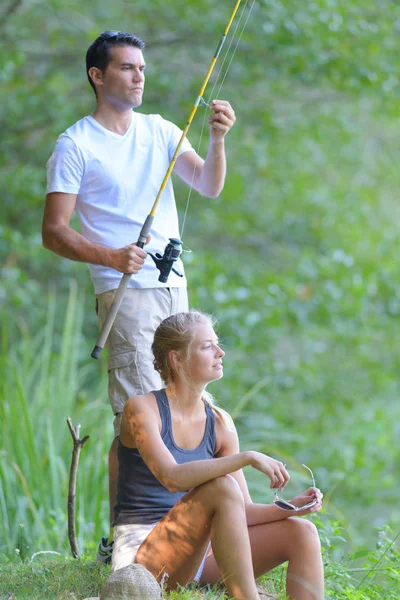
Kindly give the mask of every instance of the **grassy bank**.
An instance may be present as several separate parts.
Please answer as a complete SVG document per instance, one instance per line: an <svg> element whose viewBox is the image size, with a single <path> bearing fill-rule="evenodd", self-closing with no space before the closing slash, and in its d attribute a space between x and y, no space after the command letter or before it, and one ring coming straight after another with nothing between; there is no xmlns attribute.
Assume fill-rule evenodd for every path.
<svg viewBox="0 0 400 600"><path fill-rule="evenodd" d="M333 551L337 546L339 531L337 527L327 523L319 525L323 543L326 580L326 600L395 600L399 598L400 590L400 555L396 548L392 534L387 530L382 530L379 535L379 542L377 550L344 557L339 561L333 559ZM102 584L109 574L109 567L96 565L92 559L82 558L77 560L49 555L39 555L23 560L18 556L6 563L0 564L0 598L9 598L13 593L16 600L81 600L86 597L99 596ZM194 586L166 595L171 600L191 600L195 598L202 600L224 600L226 596L222 587L215 587L211 589L200 589ZM261 588L277 600L284 600L285 567L281 567L258 581Z"/></svg>

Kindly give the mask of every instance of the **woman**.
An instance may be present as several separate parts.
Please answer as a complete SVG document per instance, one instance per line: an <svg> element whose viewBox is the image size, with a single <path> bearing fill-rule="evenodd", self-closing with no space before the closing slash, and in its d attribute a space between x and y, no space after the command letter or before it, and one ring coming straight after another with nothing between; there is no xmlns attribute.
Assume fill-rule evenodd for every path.
<svg viewBox="0 0 400 600"><path fill-rule="evenodd" d="M164 320L156 331L153 344L154 364L166 385L165 389L130 398L123 413L119 447L119 471L117 505L115 511L115 544L112 559L114 571L134 562L143 564L159 581L166 572L170 589L197 580L201 585L224 581L231 599L259 600L255 579L281 563L288 561L287 593L290 600L323 600L323 569L318 534L313 524L307 520L290 517L290 512L276 506L252 503L242 469L249 465L268 476L271 488L281 491L290 478L282 463L256 451L240 452L237 434L231 418L225 411L213 406L205 389L207 384L222 377L224 352L220 347L210 317L195 311L175 315ZM321 509L322 493L314 486L290 502L297 507L312 505L295 513L302 516Z"/></svg>

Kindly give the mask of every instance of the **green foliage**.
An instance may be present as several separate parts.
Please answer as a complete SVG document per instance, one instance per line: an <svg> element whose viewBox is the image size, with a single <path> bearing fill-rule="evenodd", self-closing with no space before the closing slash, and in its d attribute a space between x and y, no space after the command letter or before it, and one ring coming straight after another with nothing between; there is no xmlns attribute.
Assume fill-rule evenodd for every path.
<svg viewBox="0 0 400 600"><path fill-rule="evenodd" d="M45 328L32 337L29 330L21 330L21 341L17 344L8 344L4 336L0 362L2 403L0 407L0 415L3 426L0 438L0 519L2 535L0 552L12 555L17 548L22 559L37 550L55 550L65 552L67 547L67 518L66 507L72 438L66 425L66 416L71 415L74 425L82 424L82 437L88 433L93 437L87 442L93 449L83 454L81 465L82 473L78 481L78 505L79 543L91 536L91 532L106 527L107 498L104 492L106 476L106 462L112 426L104 416L108 407L104 399L107 387L104 373L98 382L91 383L90 395L86 387L88 382L86 365L78 362L82 343L81 327L83 315L82 305L76 286L72 285L61 334L58 339L55 323L56 301L54 294L49 296ZM3 321L3 333L13 336L13 325ZM21 524L23 524L23 545L21 546ZM59 351L54 350L55 343Z"/></svg>
<svg viewBox="0 0 400 600"><path fill-rule="evenodd" d="M395 2L260 0L255 5L220 95L233 103L238 121L227 140L228 176L223 195L212 202L193 194L183 237L194 253L184 255L192 305L217 315L227 354L224 380L211 388L221 405L234 413L243 448L256 448L286 460L292 476L290 487L293 492L309 484L299 465L304 462L312 467L334 524L321 519L319 526L324 543L329 589L333 599L398 598L398 539L386 553L368 550L375 541L374 527L400 529L396 475L400 458L398 385L400 292L397 260L400 115L398 97L400 6ZM78 537L82 552L107 531L106 461L111 435L105 366L88 359L97 333L87 266L57 258L41 247L40 224L45 188L45 165L59 133L93 108L93 97L84 72L84 51L100 30L112 28L131 29L146 40L147 77L144 112L157 112L183 126L232 6L205 0L178 2L90 1L10 2L0 9L0 122L2 129L0 160L3 218L0 227L0 295L1 343L0 366L0 553L11 558L17 548L24 560L40 549L67 553L66 494L71 442L65 422L67 414L91 436L82 453L78 485ZM250 470L247 475L254 499L268 502L273 498L262 477ZM197 148L203 117L200 110L188 137ZM183 216L188 190L176 180L178 206ZM357 566L347 556L342 538L346 539ZM200 146L203 155L207 148L207 134ZM281 577L272 581L281 593ZM358 582L371 571L358 590Z"/></svg>
<svg viewBox="0 0 400 600"><path fill-rule="evenodd" d="M395 600L400 592L400 553L397 543L400 533L395 534L386 526L377 531L378 537L375 551L362 548L351 554L346 553L344 544L343 529L339 524L317 516L314 522L318 527L323 548L324 568L327 585L326 596L327 600L336 600L336 598L367 599L373 600L382 597Z"/></svg>

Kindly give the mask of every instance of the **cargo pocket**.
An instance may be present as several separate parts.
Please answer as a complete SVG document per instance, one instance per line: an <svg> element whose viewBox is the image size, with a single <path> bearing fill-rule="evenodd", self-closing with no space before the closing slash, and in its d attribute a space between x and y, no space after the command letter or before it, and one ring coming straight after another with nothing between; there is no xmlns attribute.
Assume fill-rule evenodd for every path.
<svg viewBox="0 0 400 600"><path fill-rule="evenodd" d="M122 412L127 399L131 396L143 393L141 389L138 371L137 350L114 355L109 358L108 365L109 384L108 389L110 401L114 414Z"/></svg>
<svg viewBox="0 0 400 600"><path fill-rule="evenodd" d="M161 388L161 380L159 375L154 369L152 355L136 350L126 352L117 354L110 357L108 362L109 384L109 397L114 414L122 412L125 404L129 397L146 393Z"/></svg>

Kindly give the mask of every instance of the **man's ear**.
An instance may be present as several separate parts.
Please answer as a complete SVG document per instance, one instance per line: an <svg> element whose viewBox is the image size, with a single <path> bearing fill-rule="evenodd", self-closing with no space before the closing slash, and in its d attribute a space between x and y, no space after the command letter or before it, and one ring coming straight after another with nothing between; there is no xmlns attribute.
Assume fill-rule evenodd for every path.
<svg viewBox="0 0 400 600"><path fill-rule="evenodd" d="M95 86L101 86L103 83L103 72L97 67L92 66L89 70L88 73Z"/></svg>

